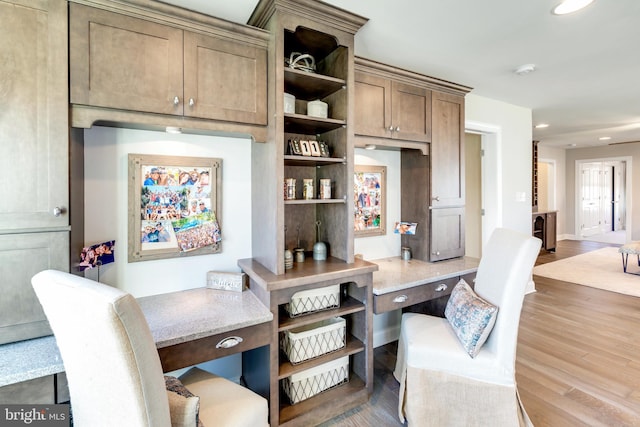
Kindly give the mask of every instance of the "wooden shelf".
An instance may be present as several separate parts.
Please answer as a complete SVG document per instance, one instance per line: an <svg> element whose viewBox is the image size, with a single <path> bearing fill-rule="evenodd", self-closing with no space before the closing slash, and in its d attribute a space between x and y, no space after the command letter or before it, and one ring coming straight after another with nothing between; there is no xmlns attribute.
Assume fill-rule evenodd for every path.
<svg viewBox="0 0 640 427"><path fill-rule="evenodd" d="M294 199L290 200L285 200L285 205L305 205L326 204L341 204L347 202L343 199Z"/></svg>
<svg viewBox="0 0 640 427"><path fill-rule="evenodd" d="M365 310L366 306L362 303L354 298L346 296L339 307L332 309L320 311L311 314L303 315L292 318L285 312L281 317L278 330L280 332L314 323L328 318L341 316Z"/></svg>
<svg viewBox="0 0 640 427"><path fill-rule="evenodd" d="M367 402L369 397L364 381L357 376L351 370L349 382L318 394L308 399L294 405L280 404L280 425L286 425L291 421L293 425L315 425L318 418L318 413L327 414L326 419L332 418L332 414L341 413L345 410ZM286 395L280 402L287 401Z"/></svg>
<svg viewBox="0 0 640 427"><path fill-rule="evenodd" d="M285 92L292 94L298 99L309 100L321 99L333 93L346 87L346 82L345 80L319 74L297 70L285 67L284 74Z"/></svg>
<svg viewBox="0 0 640 427"><path fill-rule="evenodd" d="M345 164L346 160L345 158L323 157L314 157L295 155L285 155L284 160L285 166L320 166L330 164Z"/></svg>
<svg viewBox="0 0 640 427"><path fill-rule="evenodd" d="M278 380L291 376L291 375L336 359L339 358L364 351L365 347L361 341L349 334L347 334L345 347L337 350L304 362L296 364L293 364L286 360L286 355L282 355L282 360L286 361L280 363Z"/></svg>
<svg viewBox="0 0 640 427"><path fill-rule="evenodd" d="M320 118L299 114L292 114L284 113L284 125L286 132L313 135L321 134L341 127L346 126L346 121L337 119L325 118Z"/></svg>

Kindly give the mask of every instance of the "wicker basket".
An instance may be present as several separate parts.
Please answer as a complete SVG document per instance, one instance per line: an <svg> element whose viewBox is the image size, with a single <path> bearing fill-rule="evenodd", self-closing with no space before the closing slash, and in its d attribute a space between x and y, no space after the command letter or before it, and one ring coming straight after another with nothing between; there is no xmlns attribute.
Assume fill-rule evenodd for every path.
<svg viewBox="0 0 640 427"><path fill-rule="evenodd" d="M292 375L283 380L283 388L293 405L307 399L338 385L348 382L349 378L349 356L343 357Z"/></svg>
<svg viewBox="0 0 640 427"><path fill-rule="evenodd" d="M285 305L285 309L289 314L291 318L300 315L328 309L335 308L340 306L340 284L321 288L308 290L295 293L292 297L290 302Z"/></svg>
<svg viewBox="0 0 640 427"><path fill-rule="evenodd" d="M334 317L302 327L283 332L281 342L281 347L291 363L296 364L345 347L346 320L340 317Z"/></svg>

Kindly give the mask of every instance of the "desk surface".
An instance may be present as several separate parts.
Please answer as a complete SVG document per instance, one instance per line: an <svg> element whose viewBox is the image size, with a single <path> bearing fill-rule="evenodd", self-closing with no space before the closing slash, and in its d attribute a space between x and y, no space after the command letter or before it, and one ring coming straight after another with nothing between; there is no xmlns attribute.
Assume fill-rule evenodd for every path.
<svg viewBox="0 0 640 427"><path fill-rule="evenodd" d="M398 257L391 257L369 261L378 265L378 271L373 273L373 295L382 295L400 290L407 289L427 283L476 272L479 262L478 258L465 257L446 260L431 263L413 259L405 261Z"/></svg>
<svg viewBox="0 0 640 427"><path fill-rule="evenodd" d="M222 291L205 288L195 289L139 298L138 301L148 322L158 349L164 347L271 321L273 315L250 291L238 292ZM45 376L63 372L64 366L54 336L47 336L40 338L0 345L0 387Z"/></svg>

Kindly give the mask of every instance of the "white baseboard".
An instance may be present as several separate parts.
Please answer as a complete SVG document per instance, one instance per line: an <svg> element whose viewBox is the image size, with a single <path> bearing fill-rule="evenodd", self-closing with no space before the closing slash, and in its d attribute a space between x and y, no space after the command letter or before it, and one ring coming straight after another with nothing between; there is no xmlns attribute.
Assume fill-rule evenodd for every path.
<svg viewBox="0 0 640 427"><path fill-rule="evenodd" d="M400 335L400 324L387 327L381 330L374 330L373 337L373 347L376 348L394 341L398 340Z"/></svg>

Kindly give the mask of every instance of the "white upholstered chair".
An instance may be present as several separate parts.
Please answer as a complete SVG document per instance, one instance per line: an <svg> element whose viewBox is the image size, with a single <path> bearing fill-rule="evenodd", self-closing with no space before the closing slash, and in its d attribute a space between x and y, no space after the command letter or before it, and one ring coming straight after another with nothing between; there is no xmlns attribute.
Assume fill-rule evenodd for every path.
<svg viewBox="0 0 640 427"><path fill-rule="evenodd" d="M266 399L235 383L196 368L188 371L180 379L186 388L200 399L188 398L167 391L158 353L145 317L133 296L115 288L60 271L46 270L32 277L32 284L52 328L63 360L68 380L74 426L152 426L195 425L195 411L199 404L200 421L206 426L241 426L251 427L268 425L268 407Z"/></svg>
<svg viewBox="0 0 640 427"><path fill-rule="evenodd" d="M399 416L402 421L406 418L410 426L505 426L532 425L520 401L515 379L515 359L519 321L526 286L531 279L532 269L541 246L539 239L509 229L495 229L484 249L477 272L474 289L478 296L498 308L495 324L486 341L474 358L465 350L447 318L411 313L403 314L394 376L400 381Z"/></svg>

